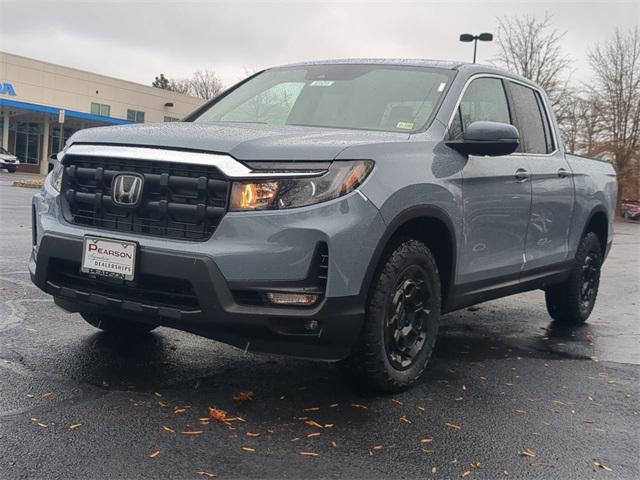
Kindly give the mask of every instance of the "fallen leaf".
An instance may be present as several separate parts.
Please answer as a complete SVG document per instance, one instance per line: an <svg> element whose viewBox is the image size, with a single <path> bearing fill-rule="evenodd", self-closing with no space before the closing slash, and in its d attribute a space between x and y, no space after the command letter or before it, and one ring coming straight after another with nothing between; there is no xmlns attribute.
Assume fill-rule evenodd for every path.
<svg viewBox="0 0 640 480"><path fill-rule="evenodd" d="M315 412L320 410L320 408L318 407L309 407L311 408L306 408L302 411L309 412Z"/></svg>
<svg viewBox="0 0 640 480"><path fill-rule="evenodd" d="M176 407L174 409L174 413L176 413L176 414L185 412L187 410L186 408Z"/></svg>
<svg viewBox="0 0 640 480"><path fill-rule="evenodd" d="M311 426L323 429L324 428L323 425L322 425L318 423L313 420L309 420L305 421L306 424Z"/></svg>
<svg viewBox="0 0 640 480"><path fill-rule="evenodd" d="M50 425L40 422L36 422L37 425L44 428L46 428Z"/></svg>
<svg viewBox="0 0 640 480"><path fill-rule="evenodd" d="M354 408L365 409L369 408L367 406L360 404L352 404L350 405Z"/></svg>
<svg viewBox="0 0 640 480"><path fill-rule="evenodd" d="M335 404L332 404L328 407L331 408L335 408L339 406L339 404L337 403L333 403Z"/></svg>
<svg viewBox="0 0 640 480"><path fill-rule="evenodd" d="M324 428L333 428L334 426L334 424L326 423L328 424L324 424Z"/></svg>
<svg viewBox="0 0 640 480"><path fill-rule="evenodd" d="M175 430L169 427L165 426L163 426L163 429L168 432L173 433L175 433Z"/></svg>
<svg viewBox="0 0 640 480"><path fill-rule="evenodd" d="M42 394L42 398L46 398L51 396L55 393L53 392L47 392Z"/></svg>
<svg viewBox="0 0 640 480"><path fill-rule="evenodd" d="M335 441L331 441L330 443L333 448L337 448L337 445Z"/></svg>
<svg viewBox="0 0 640 480"><path fill-rule="evenodd" d="M151 458L156 458L160 453L160 451L159 450L148 454L148 457Z"/></svg>
<svg viewBox="0 0 640 480"><path fill-rule="evenodd" d="M73 430L79 428L82 424L80 423L76 423L69 426L70 431L71 430Z"/></svg>
<svg viewBox="0 0 640 480"><path fill-rule="evenodd" d="M204 432L201 430L195 430L193 431L183 431L179 432L183 435L192 436L199 435L200 435Z"/></svg>
<svg viewBox="0 0 640 480"><path fill-rule="evenodd" d="M222 422L226 422L227 420L227 412L223 410L214 408L213 407L209 407L209 413L211 418L217 421Z"/></svg>
<svg viewBox="0 0 640 480"><path fill-rule="evenodd" d="M424 412L425 411L427 410L422 406L418 406L417 409L419 409L419 410Z"/></svg>
<svg viewBox="0 0 640 480"><path fill-rule="evenodd" d="M473 462L475 463L471 463L471 467L475 469L480 469L481 465L480 462Z"/></svg>
<svg viewBox="0 0 640 480"><path fill-rule="evenodd" d="M160 393L156 392L152 393L157 397L162 397L162 395Z"/></svg>
<svg viewBox="0 0 640 480"><path fill-rule="evenodd" d="M234 401L252 401L255 394L251 391L243 391L241 392L240 392L236 395L232 397Z"/></svg>
<svg viewBox="0 0 640 480"><path fill-rule="evenodd" d="M211 472L203 471L197 471L196 474L204 477L211 478L217 477L217 474Z"/></svg>
<svg viewBox="0 0 640 480"><path fill-rule="evenodd" d="M459 425L451 423L446 423L445 425L450 428L453 429L460 430L462 427Z"/></svg>
<svg viewBox="0 0 640 480"><path fill-rule="evenodd" d="M470 476L472 472L468 470L462 473L461 478L465 478Z"/></svg>
<svg viewBox="0 0 640 480"><path fill-rule="evenodd" d="M317 457L320 455L318 453L305 451L302 451L298 453L302 456Z"/></svg>
<svg viewBox="0 0 640 480"><path fill-rule="evenodd" d="M402 401L395 399L391 399L392 402L397 404L401 406L404 405Z"/></svg>
<svg viewBox="0 0 640 480"><path fill-rule="evenodd" d="M385 447L382 445L375 445L374 447L373 445L373 450L381 450Z"/></svg>
<svg viewBox="0 0 640 480"><path fill-rule="evenodd" d="M593 462L595 466L606 471L607 471L611 472L612 470L610 467L604 464L603 464L596 461Z"/></svg>
<svg viewBox="0 0 640 480"><path fill-rule="evenodd" d="M250 437L257 437L261 435L260 433L248 432L245 434Z"/></svg>
<svg viewBox="0 0 640 480"><path fill-rule="evenodd" d="M527 449L519 453L519 455L525 457L529 457L531 458L536 456L534 452L530 449Z"/></svg>
<svg viewBox="0 0 640 480"><path fill-rule="evenodd" d="M242 451L243 450L247 452L255 452L255 449L250 447L242 447Z"/></svg>
<svg viewBox="0 0 640 480"><path fill-rule="evenodd" d="M309 438L316 437L321 435L321 433L319 432L314 432L316 433L311 433L306 436Z"/></svg>
<svg viewBox="0 0 640 480"><path fill-rule="evenodd" d="M404 423L410 424L412 423L411 420L407 419L405 416L401 416L399 420Z"/></svg>
<svg viewBox="0 0 640 480"><path fill-rule="evenodd" d="M438 473L437 472L437 467L435 466L434 465L431 469L431 473L434 474Z"/></svg>
<svg viewBox="0 0 640 480"><path fill-rule="evenodd" d="M291 442L295 442L293 443L300 441L300 438L298 437L296 437L292 439Z"/></svg>
<svg viewBox="0 0 640 480"><path fill-rule="evenodd" d="M422 438L420 441L420 443L424 444L428 443L432 443L433 439L431 438Z"/></svg>
<svg viewBox="0 0 640 480"><path fill-rule="evenodd" d="M521 409L517 409L513 411L515 411L515 413L521 414L525 414L526 412L526 411Z"/></svg>

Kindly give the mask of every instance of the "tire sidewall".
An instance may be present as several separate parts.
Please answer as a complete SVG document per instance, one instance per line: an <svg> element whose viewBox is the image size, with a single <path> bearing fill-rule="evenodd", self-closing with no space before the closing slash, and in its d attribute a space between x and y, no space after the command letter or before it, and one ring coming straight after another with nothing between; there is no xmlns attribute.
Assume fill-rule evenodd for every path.
<svg viewBox="0 0 640 480"><path fill-rule="evenodd" d="M422 374L431 356L437 335L441 296L440 283L437 267L429 251L425 245L415 240L408 243L416 243L412 247L409 254L400 262L390 265L393 254L388 257L383 268L385 274L378 277L372 296L383 296L376 299L384 302L384 308L368 314L368 321L372 323L378 331L381 339L378 354L384 364L384 368L393 382L402 385L410 385ZM386 350L385 333L387 319L390 314L391 297L394 293L398 281L405 269L413 265L418 265L424 270L425 276L431 296L429 303L430 314L426 341L421 351L415 361L408 369L398 370L391 364Z"/></svg>

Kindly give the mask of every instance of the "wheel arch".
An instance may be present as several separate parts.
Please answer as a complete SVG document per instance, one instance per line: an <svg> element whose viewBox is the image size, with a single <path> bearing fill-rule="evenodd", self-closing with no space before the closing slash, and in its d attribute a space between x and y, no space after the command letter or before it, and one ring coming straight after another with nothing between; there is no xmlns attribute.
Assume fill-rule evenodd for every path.
<svg viewBox="0 0 640 480"><path fill-rule="evenodd" d="M376 248L367 268L360 294L366 298L376 273L390 248L401 238L414 238L421 241L427 245L431 251L437 264L441 280L442 296L442 309L446 312L446 306L450 304L450 296L453 291L457 254L457 242L455 229L449 215L442 209L436 206L424 205L409 208L396 216L387 227Z"/></svg>
<svg viewBox="0 0 640 480"><path fill-rule="evenodd" d="M607 212L604 206L600 205L594 207L589 215L582 232L580 240L588 233L591 232L595 233L601 244L603 258L606 256L609 233L609 220Z"/></svg>

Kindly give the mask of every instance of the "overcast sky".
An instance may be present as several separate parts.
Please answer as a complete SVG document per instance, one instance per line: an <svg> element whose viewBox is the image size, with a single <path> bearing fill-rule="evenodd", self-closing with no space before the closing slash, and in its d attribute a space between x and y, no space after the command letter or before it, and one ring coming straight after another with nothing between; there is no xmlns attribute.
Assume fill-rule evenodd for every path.
<svg viewBox="0 0 640 480"><path fill-rule="evenodd" d="M548 11L559 31L567 31L563 44L565 51L576 60L574 78L578 80L589 73L585 49L611 35L616 27L634 27L640 22L640 0L580 1L575 0L533 1L376 1L217 1L71 0L32 1L28 0L0 0L0 50L147 84L161 71L170 77L185 77L199 69L214 69L228 86L243 78L245 71L291 62L317 59L363 57L396 57L471 60L472 45L458 42L459 33L496 32L496 15L528 14L542 17ZM487 64L496 53L496 44L479 44L479 62Z"/></svg>

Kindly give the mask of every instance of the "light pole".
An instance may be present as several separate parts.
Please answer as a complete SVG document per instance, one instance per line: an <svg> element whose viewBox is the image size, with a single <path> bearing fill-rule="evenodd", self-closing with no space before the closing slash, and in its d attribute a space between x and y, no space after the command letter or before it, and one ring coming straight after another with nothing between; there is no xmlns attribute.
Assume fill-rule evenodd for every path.
<svg viewBox="0 0 640 480"><path fill-rule="evenodd" d="M460 42L474 42L473 63L476 63L477 42L478 40L483 41L493 41L493 34L489 33L482 33L478 35L466 34L461 34L459 38Z"/></svg>

